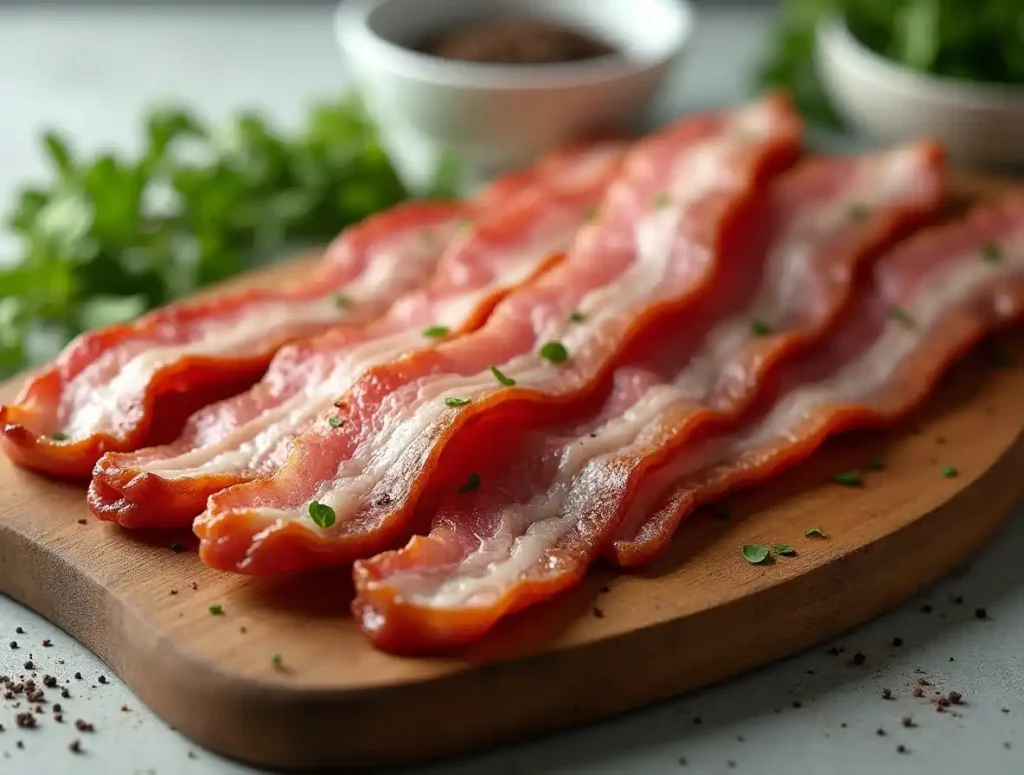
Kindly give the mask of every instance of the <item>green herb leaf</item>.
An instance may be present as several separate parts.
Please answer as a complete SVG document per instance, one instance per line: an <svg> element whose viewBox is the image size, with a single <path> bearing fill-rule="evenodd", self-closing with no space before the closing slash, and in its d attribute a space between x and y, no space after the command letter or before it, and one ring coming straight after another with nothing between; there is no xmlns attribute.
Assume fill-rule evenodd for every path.
<svg viewBox="0 0 1024 775"><path fill-rule="evenodd" d="M283 671L284 667L282 654L277 653L273 653L270 658L271 663L275 670Z"/></svg>
<svg viewBox="0 0 1024 775"><path fill-rule="evenodd" d="M578 323L585 322L586 318L584 314L578 311L574 311L569 314L569 319L571 322Z"/></svg>
<svg viewBox="0 0 1024 775"><path fill-rule="evenodd" d="M511 378L506 375L495 366L491 366L490 370L499 383L505 386L514 386L517 384L515 379Z"/></svg>
<svg viewBox="0 0 1024 775"><path fill-rule="evenodd" d="M743 557L751 564L763 564L769 559L770 553L770 547L766 545L752 544L745 544L742 548Z"/></svg>
<svg viewBox="0 0 1024 775"><path fill-rule="evenodd" d="M350 297L343 293L335 293L332 298L334 305L340 309L344 309L349 307L352 305L352 301Z"/></svg>
<svg viewBox="0 0 1024 775"><path fill-rule="evenodd" d="M215 615L223 615L224 613L223 607L219 604L211 604L208 609L210 614Z"/></svg>
<svg viewBox="0 0 1024 775"><path fill-rule="evenodd" d="M863 477L858 471L846 471L838 474L833 477L833 481L839 484L850 487L859 487L863 486Z"/></svg>
<svg viewBox="0 0 1024 775"><path fill-rule="evenodd" d="M731 507L724 505L717 505L713 507L715 515L718 519L725 520L731 519L733 513Z"/></svg>
<svg viewBox="0 0 1024 775"><path fill-rule="evenodd" d="M883 470L886 466L884 460L876 457L869 460L866 467L870 470Z"/></svg>
<svg viewBox="0 0 1024 775"><path fill-rule="evenodd" d="M422 333L425 337L432 338L441 338L446 336L449 334L450 330L448 326L438 325L425 328Z"/></svg>
<svg viewBox="0 0 1024 775"><path fill-rule="evenodd" d="M316 525L321 528L328 528L334 525L336 520L336 515L333 509L329 506L315 500L310 502L308 509L309 516Z"/></svg>
<svg viewBox="0 0 1024 775"><path fill-rule="evenodd" d="M959 473L957 468L948 464L941 469L941 475L945 478L953 478L957 477Z"/></svg>
<svg viewBox="0 0 1024 775"><path fill-rule="evenodd" d="M552 363L561 363L566 361L569 357L568 351L561 342L553 341L548 341L540 349L539 353L541 357Z"/></svg>
<svg viewBox="0 0 1024 775"><path fill-rule="evenodd" d="M752 320L750 324L751 333L757 336L767 336L772 334L776 331L772 326L765 322L760 320Z"/></svg>
<svg viewBox="0 0 1024 775"><path fill-rule="evenodd" d="M916 322L907 310L901 307L896 306L891 308L890 313L890 317L894 320L902 324L908 328L913 328L916 326Z"/></svg>
<svg viewBox="0 0 1024 775"><path fill-rule="evenodd" d="M595 204L591 204L586 206L584 210L584 216L586 221L591 221L596 220L599 214L600 210L599 205Z"/></svg>
<svg viewBox="0 0 1024 775"><path fill-rule="evenodd" d="M69 440L70 437L65 432L61 431L56 431L49 434L48 438L54 441L61 442Z"/></svg>
<svg viewBox="0 0 1024 775"><path fill-rule="evenodd" d="M810 538L814 537L821 538L826 538L825 534L821 527L812 527L805 531L804 536Z"/></svg>
<svg viewBox="0 0 1024 775"><path fill-rule="evenodd" d="M671 203L671 199L669 195L665 193L661 193L653 198L652 205L655 209L662 209L666 207Z"/></svg>
<svg viewBox="0 0 1024 775"><path fill-rule="evenodd" d="M333 428L338 428L342 426L344 422L341 417L335 416L330 416L328 419L328 424Z"/></svg>
<svg viewBox="0 0 1024 775"><path fill-rule="evenodd" d="M784 556L793 556L797 554L796 550L792 545L784 544L774 544L773 548L776 554Z"/></svg>
<svg viewBox="0 0 1024 775"><path fill-rule="evenodd" d="M469 474L467 483L462 486L458 489L458 492L465 493L473 492L479 488L481 482L481 478L479 474L474 472Z"/></svg>
<svg viewBox="0 0 1024 775"><path fill-rule="evenodd" d="M995 265L1003 263L1004 259L1003 251L1000 245L993 242L983 246L981 250L982 258L987 262Z"/></svg>
<svg viewBox="0 0 1024 775"><path fill-rule="evenodd" d="M848 213L849 219L855 222L864 220L871 213L868 207L862 204L855 204L850 207Z"/></svg>
<svg viewBox="0 0 1024 775"><path fill-rule="evenodd" d="M470 403L470 399L462 397L447 397L443 400L445 404L450 407L459 407L464 406Z"/></svg>

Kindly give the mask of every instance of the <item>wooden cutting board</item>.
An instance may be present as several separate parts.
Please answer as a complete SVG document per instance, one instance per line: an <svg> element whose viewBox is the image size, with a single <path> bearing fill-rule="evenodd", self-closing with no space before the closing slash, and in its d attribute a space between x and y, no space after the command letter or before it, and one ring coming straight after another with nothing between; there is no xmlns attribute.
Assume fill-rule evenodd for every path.
<svg viewBox="0 0 1024 775"><path fill-rule="evenodd" d="M190 535L128 532L90 518L82 486L54 483L0 461L0 590L52 620L104 659L155 712L201 745L232 757L267 766L353 768L454 754L604 717L728 677L827 639L893 606L960 565L995 533L1024 493L1024 367L995 370L976 354L951 372L922 412L894 432L846 436L828 445L811 462L758 489L728 499L734 515L728 522L698 513L682 527L668 556L635 576L596 571L574 592L505 622L483 642L446 658L400 659L370 649L347 613L352 588L346 570L278 580L253 580L213 572L198 561ZM751 567L739 551L747 543L794 543L799 556ZM831 475L881 455L887 470L871 473L864 489L845 489L829 482ZM998 189L994 183L960 181L958 192L969 198ZM804 538L810 526L824 527L827 539ZM1009 341L1024 364L1024 335ZM939 469L954 464L960 476L944 479ZM17 383L0 388L0 400L12 398ZM172 552L173 541L185 541L187 552ZM223 605L224 616L208 613L213 603ZM284 670L274 668L272 654L281 654Z"/></svg>

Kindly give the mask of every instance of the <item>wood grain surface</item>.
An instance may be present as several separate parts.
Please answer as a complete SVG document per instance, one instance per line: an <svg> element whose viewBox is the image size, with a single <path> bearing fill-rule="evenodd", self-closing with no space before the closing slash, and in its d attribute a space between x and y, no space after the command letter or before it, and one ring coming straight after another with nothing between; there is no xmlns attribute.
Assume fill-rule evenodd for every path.
<svg viewBox="0 0 1024 775"><path fill-rule="evenodd" d="M728 522L698 513L682 527L668 555L641 573L620 576L599 568L573 593L504 622L482 642L445 658L402 659L370 649L347 613L352 592L347 569L275 580L253 580L217 573L200 564L190 534L132 533L92 519L85 505L83 486L55 483L0 461L0 590L57 623L106 661L153 710L196 742L226 755L264 766L357 768L454 754L597 719L731 676L829 638L893 606L961 564L993 535L1024 493L1024 368L995 370L975 354L949 374L922 412L893 432L850 435L834 440L808 463L764 486L728 499L734 515ZM747 543L794 543L798 556L751 567L739 551ZM865 488L849 489L830 483L830 476L880 455L887 461L887 470L869 473ZM804 538L810 526L822 526L827 539ZM1024 336L1007 340L1024 361ZM974 198L980 186L961 183L958 193ZM0 400L12 398L16 383L0 388ZM945 465L957 466L958 478L940 476ZM223 606L223 616L209 613L211 603ZM271 662L280 653L283 670Z"/></svg>

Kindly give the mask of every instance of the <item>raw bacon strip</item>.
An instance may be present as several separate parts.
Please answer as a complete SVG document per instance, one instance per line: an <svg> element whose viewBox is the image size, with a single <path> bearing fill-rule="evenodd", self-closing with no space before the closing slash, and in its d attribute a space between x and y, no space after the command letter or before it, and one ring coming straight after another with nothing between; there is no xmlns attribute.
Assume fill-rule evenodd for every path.
<svg viewBox="0 0 1024 775"><path fill-rule="evenodd" d="M564 264L504 301L480 331L368 372L344 398L345 424L339 433L318 425L297 440L278 475L213 495L206 513L196 521L203 559L215 567L267 575L310 565L342 563L380 550L407 532L411 510L434 474L448 441L472 420L502 407L520 413L523 423L587 396L610 369L621 350L659 313L694 303L720 263L743 240L763 179L794 160L799 150L799 123L784 98L772 97L740 110L686 120L637 144L628 156L623 173L601 204L598 221L581 230ZM320 527L309 516L311 507L318 516L333 515L334 523ZM504 386L501 380L516 379L518 387ZM499 366L501 375L490 372L491 364Z"/></svg>
<svg viewBox="0 0 1024 775"><path fill-rule="evenodd" d="M744 423L742 430L709 438L671 461L645 482L610 553L622 566L634 566L650 560L667 545L680 522L699 505L715 499L732 490L756 484L805 459L830 436L848 430L892 425L918 407L946 368L988 334L1024 319L1024 197L1019 195L994 205L983 206L958 223L924 232L891 255L877 271L873 291L863 299L833 341L787 371L773 391L774 403Z"/></svg>
<svg viewBox="0 0 1024 775"><path fill-rule="evenodd" d="M942 204L945 178L941 151L931 143L922 144L858 160L823 159L806 162L773 184L766 218L771 225L767 248L751 249L738 266L720 274L698 308L689 312L682 324L667 327L652 353L641 353L617 371L613 393L595 415L538 429L510 448L494 455L478 473L483 483L478 493L448 496L436 514L429 537L414 537L406 548L356 563L356 616L377 646L403 652L449 647L479 636L502 616L576 583L612 535L644 471L679 447L698 426L730 420L749 406L770 369L823 336L849 298L856 268L937 211Z"/></svg>
<svg viewBox="0 0 1024 775"><path fill-rule="evenodd" d="M154 421L154 406L158 395L175 394L174 401L198 407L207 395L203 388L230 381L241 387L259 376L276 350L290 339L315 333L337 323L368 321L383 313L397 296L422 283L433 269L444 245L472 210L461 203L409 203L371 218L343 233L330 247L313 277L290 289L245 291L161 308L136 321L82 334L70 343L54 363L31 378L13 404L0 407L0 427L5 452L20 465L59 476L85 477L105 451L134 449L144 441Z"/></svg>
<svg viewBox="0 0 1024 775"><path fill-rule="evenodd" d="M182 436L172 444L131 453L108 453L98 463L88 496L94 514L127 527L185 527L204 509L208 496L228 486L274 473L284 460L290 441L324 415L360 374L373 365L389 362L431 341L429 334L442 338L473 330L481 325L500 298L512 288L543 272L567 248L614 177L626 148L623 144L601 143L559 153L541 167L535 184L502 203L496 203L462 236L449 246L430 285L401 298L383 318L365 327L342 327L316 339L289 346L279 352L264 379L248 392L201 410L191 418Z"/></svg>

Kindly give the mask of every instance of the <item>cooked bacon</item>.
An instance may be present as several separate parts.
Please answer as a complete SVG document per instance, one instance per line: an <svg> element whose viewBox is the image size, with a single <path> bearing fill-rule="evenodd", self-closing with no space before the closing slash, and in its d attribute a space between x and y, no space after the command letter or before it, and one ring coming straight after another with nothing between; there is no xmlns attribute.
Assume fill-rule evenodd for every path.
<svg viewBox="0 0 1024 775"><path fill-rule="evenodd" d="M575 583L614 532L644 471L681 446L697 427L734 418L752 402L767 373L793 354L823 336L850 297L855 270L901 235L937 212L942 203L945 177L940 149L925 143L859 160L821 159L806 162L773 184L767 214L770 229L767 247L755 246L729 272L720 272L700 305L651 341L652 353L637 352L630 363L618 369L612 394L594 414L552 424L495 453L478 474L483 482L478 493L449 496L435 515L430 536L413 538L408 547L357 563L355 613L376 645L402 651L449 647L480 635L508 611L517 610Z"/></svg>
<svg viewBox="0 0 1024 775"><path fill-rule="evenodd" d="M373 365L389 362L432 341L423 330L441 325L452 336L478 328L505 293L549 268L567 248L614 177L626 148L622 143L599 143L552 155L533 175L534 185L520 190L503 203L494 201L467 232L448 247L429 286L400 298L383 318L365 327L341 327L316 339L290 345L279 352L264 379L248 392L201 410L190 419L182 436L170 445L133 452L107 454L98 462L88 496L94 514L128 527L187 526L205 508L207 497L225 487L274 473L284 460L290 442L324 415L360 374Z"/></svg>
<svg viewBox="0 0 1024 775"><path fill-rule="evenodd" d="M222 491L210 499L208 510L196 522L202 558L212 566L255 574L270 574L313 565L343 563L387 547L408 532L411 511L436 472L442 452L460 429L472 427L471 420L497 412L516 412L525 422L583 399L595 390L625 346L661 314L689 306L699 299L723 257L731 256L745 239L765 180L797 157L800 125L783 98L772 97L742 109L683 121L638 143L629 154L623 172L600 206L597 221L581 230L564 264L503 301L480 331L367 372L344 398L344 427L332 430L319 423L297 439L277 476ZM565 362L549 363L539 354L545 343L558 340L570 354ZM321 528L307 515L314 501L331 509L337 520ZM502 386L489 369L493 363L518 386ZM492 443L482 439L476 454Z"/></svg>
<svg viewBox="0 0 1024 775"><path fill-rule="evenodd" d="M20 465L63 477L86 477L104 451L137 449L151 431L158 397L172 395L177 415L187 416L181 405L194 409L209 399L209 388L228 382L242 388L260 375L277 349L291 339L315 333L337 323L369 321L383 313L397 296L421 284L432 271L444 245L472 210L462 203L406 203L347 230L332 245L312 276L285 290L257 289L172 305L147 314L135 322L84 333L71 342L53 364L30 378L13 405L0 406L0 425L4 451Z"/></svg>
<svg viewBox="0 0 1024 775"><path fill-rule="evenodd" d="M829 436L850 430L892 425L916 409L948 366L988 334L1024 319L1024 196L1018 196L980 207L959 222L922 233L892 254L877 270L874 287L860 302L833 340L786 371L771 392L775 400L745 421L741 430L713 435L670 461L643 485L609 554L620 565L633 566L647 562L667 545L681 521L699 505L720 497L730 491L758 483L809 457Z"/></svg>

